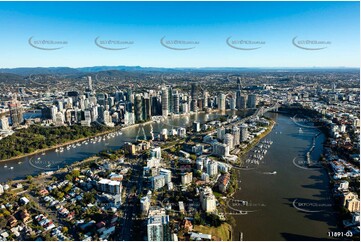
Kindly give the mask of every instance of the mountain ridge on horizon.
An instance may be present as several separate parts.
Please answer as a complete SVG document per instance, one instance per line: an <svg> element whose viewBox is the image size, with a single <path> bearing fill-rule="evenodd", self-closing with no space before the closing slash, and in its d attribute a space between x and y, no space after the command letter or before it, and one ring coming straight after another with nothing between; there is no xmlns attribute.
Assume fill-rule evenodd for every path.
<svg viewBox="0 0 361 242"><path fill-rule="evenodd" d="M27 76L33 74L58 74L67 75L82 74L98 72L105 71L125 71L148 72L167 72L192 71L298 71L333 70L361 70L357 67L176 67L172 68L168 67L152 67L132 66L128 66L120 65L118 66L101 66L79 67L27 67L5 68L0 68L0 74L13 74L23 76Z"/></svg>

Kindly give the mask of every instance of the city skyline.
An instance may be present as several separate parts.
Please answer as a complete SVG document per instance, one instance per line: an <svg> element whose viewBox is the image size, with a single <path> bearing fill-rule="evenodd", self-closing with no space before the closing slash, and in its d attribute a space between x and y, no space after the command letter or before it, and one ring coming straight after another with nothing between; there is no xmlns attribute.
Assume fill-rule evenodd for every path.
<svg viewBox="0 0 361 242"><path fill-rule="evenodd" d="M66 66L73 67L96 66L132 66L178 68L227 67L294 68L359 67L359 2L213 2L209 3L203 2L108 2L104 3L92 2L41 2L28 4L20 2L7 3L0 2L0 20L3 32L8 34L1 41L0 49L6 61L0 62L1 68L30 67L47 67ZM63 41L63 44L38 44L42 41ZM186 44L173 44L177 40ZM312 41L323 42L317 45Z"/></svg>

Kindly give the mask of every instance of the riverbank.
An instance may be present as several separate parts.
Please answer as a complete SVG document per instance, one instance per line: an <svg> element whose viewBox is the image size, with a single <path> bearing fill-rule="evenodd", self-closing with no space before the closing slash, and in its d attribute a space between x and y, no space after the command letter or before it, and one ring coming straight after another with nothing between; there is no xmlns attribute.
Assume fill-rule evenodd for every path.
<svg viewBox="0 0 361 242"><path fill-rule="evenodd" d="M252 149L259 143L261 139L265 138L273 129L276 122L272 120L268 120L270 121L270 125L267 127L266 131L261 134L254 139L250 144L248 144L246 148L241 151L240 152L239 156L242 156L246 154Z"/></svg>
<svg viewBox="0 0 361 242"><path fill-rule="evenodd" d="M211 234L212 236L212 240L219 241L231 241L232 239L232 232L233 230L231 225L227 223L222 223L221 225L217 227L211 226L195 225L193 229L195 231L205 234Z"/></svg>
<svg viewBox="0 0 361 242"><path fill-rule="evenodd" d="M113 129L111 130L102 132L95 135L79 139L73 140L60 144L50 147L42 149L39 149L35 151L30 153L24 154L7 159L0 160L0 163L14 160L18 159L23 158L41 153L55 149L66 146L72 144L80 142L93 138L108 134L113 132L118 129Z"/></svg>

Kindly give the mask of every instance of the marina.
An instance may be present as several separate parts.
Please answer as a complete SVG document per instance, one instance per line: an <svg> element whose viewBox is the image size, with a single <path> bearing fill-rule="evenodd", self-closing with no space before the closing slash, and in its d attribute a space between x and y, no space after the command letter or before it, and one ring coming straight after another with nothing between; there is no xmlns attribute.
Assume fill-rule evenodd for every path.
<svg viewBox="0 0 361 242"><path fill-rule="evenodd" d="M266 241L279 240L318 240L330 240L326 232L337 230L336 218L332 206L327 207L327 212L309 214L299 211L292 206L292 202L296 199L306 199L314 203L332 203L329 187L329 179L326 171L322 169L308 170L300 169L291 162L295 156L304 156L313 144L316 144L309 156L314 160L318 160L323 151L322 144L325 139L324 135L316 129L304 129L303 133L299 134L299 128L288 116L272 113L266 114L278 123L265 139L274 143L266 146L262 141L250 151L247 158L259 161L259 164L249 164L254 169L239 169L237 178L242 181L242 189L235 192L234 199L241 201L248 201L247 210L256 212L241 215L232 210L229 211L236 221L237 225L234 229L233 240L238 240L241 232L244 240L262 240ZM268 150L261 160L251 156L262 154L261 149ZM236 208L243 211L246 206L242 205ZM262 234L258 231L262 228ZM260 204L265 206L256 206Z"/></svg>

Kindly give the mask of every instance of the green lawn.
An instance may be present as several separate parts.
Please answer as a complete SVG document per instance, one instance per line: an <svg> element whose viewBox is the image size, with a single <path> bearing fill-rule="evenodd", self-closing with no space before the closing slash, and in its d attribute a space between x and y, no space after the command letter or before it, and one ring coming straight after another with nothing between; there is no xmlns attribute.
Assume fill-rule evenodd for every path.
<svg viewBox="0 0 361 242"><path fill-rule="evenodd" d="M213 236L215 240L230 241L231 239L229 235L229 231L231 227L228 223L223 223L221 226L217 227L211 227L200 225L195 225L193 229L193 231L199 232L205 234L211 234L213 240Z"/></svg>

